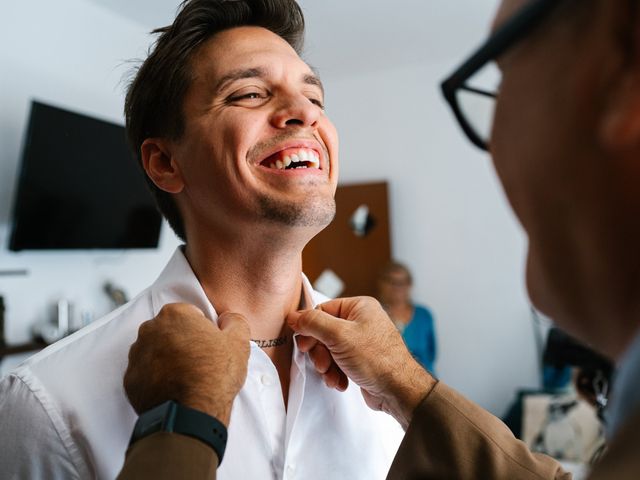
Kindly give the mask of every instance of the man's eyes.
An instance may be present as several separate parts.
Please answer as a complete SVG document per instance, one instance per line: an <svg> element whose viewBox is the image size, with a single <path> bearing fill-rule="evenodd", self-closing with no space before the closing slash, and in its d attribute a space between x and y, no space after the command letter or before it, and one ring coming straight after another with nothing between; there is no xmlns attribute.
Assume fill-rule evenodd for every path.
<svg viewBox="0 0 640 480"><path fill-rule="evenodd" d="M245 100L248 101L261 99L265 99L269 96L266 92L256 91L248 91L244 92L240 92L233 94L227 98L227 102L230 103L237 102Z"/></svg>
<svg viewBox="0 0 640 480"><path fill-rule="evenodd" d="M241 99L243 98L252 99L258 98L262 98L262 95L259 93L255 93L255 92L253 93L245 94L239 97L236 97Z"/></svg>
<svg viewBox="0 0 640 480"><path fill-rule="evenodd" d="M324 104L321 100L313 98L309 98L310 102L314 104L320 108L322 110L324 110Z"/></svg>
<svg viewBox="0 0 640 480"><path fill-rule="evenodd" d="M271 92L260 90L242 90L228 96L226 99L226 104L237 104L244 105L242 104L252 105L266 101L271 97ZM324 111L324 103L320 98L307 94L307 97L311 103L317 106Z"/></svg>

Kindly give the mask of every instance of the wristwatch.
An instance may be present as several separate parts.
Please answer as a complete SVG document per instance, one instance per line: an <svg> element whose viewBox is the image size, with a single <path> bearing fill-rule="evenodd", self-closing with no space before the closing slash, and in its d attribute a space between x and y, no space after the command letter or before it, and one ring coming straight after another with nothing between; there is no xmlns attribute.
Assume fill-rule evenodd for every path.
<svg viewBox="0 0 640 480"><path fill-rule="evenodd" d="M155 407L139 416L133 431L129 446L133 445L137 441L153 433L161 431L176 433L193 437L205 443L217 452L219 466L222 461L227 441L227 429L219 420L205 413L185 406L171 400Z"/></svg>

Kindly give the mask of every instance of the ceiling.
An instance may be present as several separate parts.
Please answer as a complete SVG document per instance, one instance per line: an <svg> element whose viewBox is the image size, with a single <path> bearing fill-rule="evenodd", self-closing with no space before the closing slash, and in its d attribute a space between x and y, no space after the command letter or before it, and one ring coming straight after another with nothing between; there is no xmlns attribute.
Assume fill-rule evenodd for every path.
<svg viewBox="0 0 640 480"><path fill-rule="evenodd" d="M498 0L396 0L392 2L377 0L298 0L304 11L307 24L307 36L305 54L306 60L318 68L324 76L343 76L417 63L429 62L449 63L453 55L455 61L483 37ZM170 23L175 15L180 0L89 0L137 23L147 30Z"/></svg>

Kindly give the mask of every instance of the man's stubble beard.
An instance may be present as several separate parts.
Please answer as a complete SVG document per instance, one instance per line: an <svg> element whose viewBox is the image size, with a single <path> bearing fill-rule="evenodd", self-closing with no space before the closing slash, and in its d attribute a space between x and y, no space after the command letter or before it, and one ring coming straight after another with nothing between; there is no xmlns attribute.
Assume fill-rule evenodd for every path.
<svg viewBox="0 0 640 480"><path fill-rule="evenodd" d="M287 202L268 196L261 196L258 198L259 214L260 217L272 222L287 226L308 227L325 227L330 224L335 216L336 210L335 198L317 197L309 197L303 204Z"/></svg>

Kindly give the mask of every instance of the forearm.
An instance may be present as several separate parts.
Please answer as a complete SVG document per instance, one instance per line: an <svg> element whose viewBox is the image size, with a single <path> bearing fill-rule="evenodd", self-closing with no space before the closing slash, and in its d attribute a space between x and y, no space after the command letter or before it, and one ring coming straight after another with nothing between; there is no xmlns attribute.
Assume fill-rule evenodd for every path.
<svg viewBox="0 0 640 480"><path fill-rule="evenodd" d="M141 439L131 446L127 452L124 466L118 477L118 480L168 480L178 478L209 479L215 479L218 462L218 458L213 448L194 438L179 434L164 432L158 432Z"/></svg>
<svg viewBox="0 0 640 480"><path fill-rule="evenodd" d="M540 454L532 454L524 443L516 439L508 428L497 418L460 395L442 383L438 383L415 410L411 423L389 474L389 480L404 478L425 478L488 479L570 479L571 475L564 472L558 462L551 458Z"/></svg>
<svg viewBox="0 0 640 480"><path fill-rule="evenodd" d="M383 398L385 398L385 406L383 409L397 420L405 431L408 429L415 412L418 407L437 384L436 379L414 360L411 358L392 371L389 379L386 383L387 387Z"/></svg>

